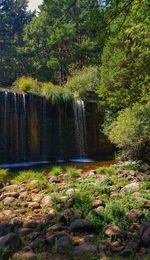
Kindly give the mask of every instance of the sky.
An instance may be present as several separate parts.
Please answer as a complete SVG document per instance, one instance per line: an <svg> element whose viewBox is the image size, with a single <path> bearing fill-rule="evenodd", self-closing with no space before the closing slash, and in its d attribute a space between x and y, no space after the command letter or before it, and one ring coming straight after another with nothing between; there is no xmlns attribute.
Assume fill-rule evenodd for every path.
<svg viewBox="0 0 150 260"><path fill-rule="evenodd" d="M42 5L43 0L29 0L29 4L28 9L34 11L35 9L38 10L38 7L41 3Z"/></svg>

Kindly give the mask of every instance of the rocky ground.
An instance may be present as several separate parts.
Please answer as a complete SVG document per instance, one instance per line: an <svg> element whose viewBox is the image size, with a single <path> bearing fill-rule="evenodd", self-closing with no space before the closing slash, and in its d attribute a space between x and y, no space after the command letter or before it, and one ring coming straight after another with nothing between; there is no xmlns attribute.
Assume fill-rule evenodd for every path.
<svg viewBox="0 0 150 260"><path fill-rule="evenodd" d="M35 172L27 171L22 172L12 177L4 184L0 191L0 260L40 259L63 260L87 259L92 260L101 259L105 260L110 259L150 259L150 166L146 165L139 166L133 163L126 163L107 167L102 167L85 172L81 169L70 168L62 169L58 167Z"/></svg>

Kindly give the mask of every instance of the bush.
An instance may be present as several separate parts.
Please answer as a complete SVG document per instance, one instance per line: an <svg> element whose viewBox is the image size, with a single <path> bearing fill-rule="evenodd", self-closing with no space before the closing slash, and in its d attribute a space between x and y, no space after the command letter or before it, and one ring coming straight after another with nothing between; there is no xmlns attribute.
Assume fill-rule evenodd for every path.
<svg viewBox="0 0 150 260"><path fill-rule="evenodd" d="M66 170L67 173L69 178L76 178L80 176L80 170L79 170L74 167L68 167Z"/></svg>
<svg viewBox="0 0 150 260"><path fill-rule="evenodd" d="M65 86L77 95L82 98L85 98L85 95L89 92L94 92L98 89L99 85L99 76L97 68L95 67L89 66L91 67L85 67L83 70L75 72L73 76L69 78Z"/></svg>
<svg viewBox="0 0 150 260"><path fill-rule="evenodd" d="M35 93L39 94L40 93L40 89L39 84L37 80L32 78L33 77L27 76L23 76L21 77L15 81L14 85L15 89L16 87L18 91L19 89L19 92L23 92L27 93L28 92Z"/></svg>
<svg viewBox="0 0 150 260"><path fill-rule="evenodd" d="M144 105L140 104L135 104L132 108L128 108L122 111L121 112L118 117L117 120L112 123L107 129L107 133L111 141L112 142L118 146L122 151L125 156L125 158L132 159L150 160L149 156L150 152L150 102L148 102L148 103Z"/></svg>

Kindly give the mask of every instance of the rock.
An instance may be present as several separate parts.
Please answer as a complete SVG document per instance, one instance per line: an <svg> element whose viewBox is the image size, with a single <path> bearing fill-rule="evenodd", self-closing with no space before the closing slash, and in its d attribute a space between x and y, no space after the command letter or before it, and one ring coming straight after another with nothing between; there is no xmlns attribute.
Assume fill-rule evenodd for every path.
<svg viewBox="0 0 150 260"><path fill-rule="evenodd" d="M10 233L2 237L0 237L0 255L7 256L7 254L14 252L21 244L21 242L18 236L14 233Z"/></svg>
<svg viewBox="0 0 150 260"><path fill-rule="evenodd" d="M27 185L28 185L29 188L34 188L38 187L39 181L35 179L36 180L33 180L29 181Z"/></svg>
<svg viewBox="0 0 150 260"><path fill-rule="evenodd" d="M148 246L150 243L150 222L145 222L141 224L140 229L140 233L141 241L144 246Z"/></svg>
<svg viewBox="0 0 150 260"><path fill-rule="evenodd" d="M67 254L71 251L72 247L70 238L67 236L63 236L57 240L56 245L56 249L58 253L63 254Z"/></svg>
<svg viewBox="0 0 150 260"><path fill-rule="evenodd" d="M12 258L12 259L16 260L16 259L31 260L35 260L36 259L36 255L35 254L32 250L31 248L30 250L26 251L28 250L21 250L14 254Z"/></svg>
<svg viewBox="0 0 150 260"><path fill-rule="evenodd" d="M32 197L32 201L35 202L40 203L43 196L42 194L36 194Z"/></svg>
<svg viewBox="0 0 150 260"><path fill-rule="evenodd" d="M48 180L52 183L60 183L60 177L58 176L53 176Z"/></svg>
<svg viewBox="0 0 150 260"><path fill-rule="evenodd" d="M23 226L23 228L28 228L35 229L37 227L38 223L35 221L28 221L30 222L26 222Z"/></svg>
<svg viewBox="0 0 150 260"><path fill-rule="evenodd" d="M18 184L14 184L12 185L11 185L3 187L2 191L6 191L10 192L11 191L15 191L19 190L19 185Z"/></svg>
<svg viewBox="0 0 150 260"><path fill-rule="evenodd" d="M35 209L39 209L40 207L40 206L38 202L30 202L28 205L29 208Z"/></svg>
<svg viewBox="0 0 150 260"><path fill-rule="evenodd" d="M58 232L52 235L48 233L46 235L46 240L49 246L52 246L56 243L54 242L60 238L65 236L65 237L69 235L65 232Z"/></svg>
<svg viewBox="0 0 150 260"><path fill-rule="evenodd" d="M90 254L94 254L97 253L98 249L97 251L97 246L91 243L86 243L82 244L78 246L75 247L74 254L76 257L82 257L81 259L83 259L83 257L88 257L87 258L87 260Z"/></svg>
<svg viewBox="0 0 150 260"><path fill-rule="evenodd" d="M76 192L76 190L72 188L71 188L66 191L66 195L70 197Z"/></svg>
<svg viewBox="0 0 150 260"><path fill-rule="evenodd" d="M75 232L78 231L76 232L80 231L78 232L86 231L88 232L92 230L93 228L92 224L87 220L83 219L78 219L74 221L70 224L69 230L72 232Z"/></svg>
<svg viewBox="0 0 150 260"><path fill-rule="evenodd" d="M99 199L96 199L92 201L92 207L95 208L100 207L98 206L103 206L104 205L103 201Z"/></svg>
<svg viewBox="0 0 150 260"><path fill-rule="evenodd" d="M143 212L137 209L133 209L129 211L126 213L127 214L125 215L131 219L136 220L140 219L143 215Z"/></svg>
<svg viewBox="0 0 150 260"><path fill-rule="evenodd" d="M60 231L62 228L62 224L60 223L58 223L52 226L47 229L48 232Z"/></svg>
<svg viewBox="0 0 150 260"><path fill-rule="evenodd" d="M16 198L12 197L6 197L3 201L4 205L7 206L15 206L16 205L18 200Z"/></svg>
<svg viewBox="0 0 150 260"><path fill-rule="evenodd" d="M0 237L3 236L8 235L6 234L11 233L12 229L12 225L11 224L1 223L0 224Z"/></svg>
<svg viewBox="0 0 150 260"><path fill-rule="evenodd" d="M144 207L149 209L150 207L150 200L147 200L146 202L145 200Z"/></svg>
<svg viewBox="0 0 150 260"><path fill-rule="evenodd" d="M122 231L119 226L115 225L111 225L111 224L107 226L106 227L104 231L105 235L110 237L115 236L120 236L122 233Z"/></svg>
<svg viewBox="0 0 150 260"><path fill-rule="evenodd" d="M31 244L30 243L31 248L35 249L39 249L37 250L42 249L46 246L46 241L45 237L44 237L41 235L39 236L34 240L33 240Z"/></svg>
<svg viewBox="0 0 150 260"><path fill-rule="evenodd" d="M52 205L52 201L51 196L47 195L42 199L41 203L41 207L48 207Z"/></svg>
<svg viewBox="0 0 150 260"><path fill-rule="evenodd" d="M21 228L18 230L18 234L21 236L24 236L33 232L33 229L29 228Z"/></svg>
<svg viewBox="0 0 150 260"><path fill-rule="evenodd" d="M28 196L28 192L26 191L22 192L21 191L19 198L20 199L26 199Z"/></svg>
<svg viewBox="0 0 150 260"><path fill-rule="evenodd" d="M134 192L139 190L140 186L138 182L135 182L131 183L125 186L121 189L121 192L128 193Z"/></svg>

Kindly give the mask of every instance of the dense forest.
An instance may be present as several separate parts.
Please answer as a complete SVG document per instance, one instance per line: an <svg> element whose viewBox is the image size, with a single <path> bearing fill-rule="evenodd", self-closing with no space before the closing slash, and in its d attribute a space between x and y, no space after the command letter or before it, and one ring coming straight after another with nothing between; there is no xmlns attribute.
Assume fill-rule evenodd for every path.
<svg viewBox="0 0 150 260"><path fill-rule="evenodd" d="M101 109L105 110L105 121L102 129L117 146L124 150L124 155L139 158L145 158L150 150L150 137L149 133L150 127L149 105L150 96L149 73L149 62L150 58L149 45L149 0L144 0L140 1L136 0L110 0L106 1L90 0L73 0L53 1L45 0L38 13L32 12L27 10L28 0L1 0L0 5L0 84L2 88L16 87L23 91L35 92L41 94L52 96L55 91L62 92L72 93L84 99L91 93L95 93L99 98Z"/></svg>

